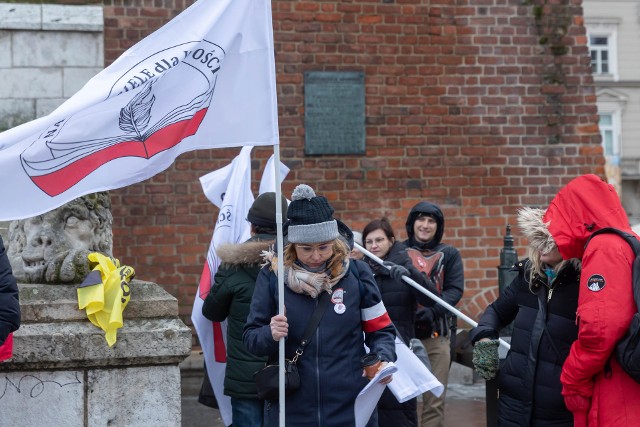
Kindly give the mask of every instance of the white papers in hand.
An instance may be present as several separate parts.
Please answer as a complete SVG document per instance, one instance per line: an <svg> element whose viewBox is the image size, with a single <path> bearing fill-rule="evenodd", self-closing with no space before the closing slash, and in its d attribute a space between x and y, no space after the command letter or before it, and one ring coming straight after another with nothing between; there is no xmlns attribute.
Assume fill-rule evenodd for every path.
<svg viewBox="0 0 640 427"><path fill-rule="evenodd" d="M361 391L357 397L354 406L356 427L364 427L369 420L386 386L385 384L381 384L380 380L394 373L398 370L394 363L390 362L380 370L376 375ZM391 383L396 380L394 374L394 379Z"/></svg>

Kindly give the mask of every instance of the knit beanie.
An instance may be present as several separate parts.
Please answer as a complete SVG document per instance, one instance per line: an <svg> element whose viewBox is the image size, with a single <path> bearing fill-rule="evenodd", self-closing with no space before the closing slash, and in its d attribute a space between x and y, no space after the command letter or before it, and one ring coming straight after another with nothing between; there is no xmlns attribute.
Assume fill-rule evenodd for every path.
<svg viewBox="0 0 640 427"><path fill-rule="evenodd" d="M337 221L332 217L334 210L324 196L317 196L312 188L305 184L300 184L293 191L287 215L289 219L288 226L288 241L292 243L317 243L330 241L339 237L339 233Z"/></svg>
<svg viewBox="0 0 640 427"><path fill-rule="evenodd" d="M262 227L276 229L276 196L275 192L265 192L257 197L248 212L247 219L251 224ZM285 197L281 196L282 213L284 218L287 214L287 201Z"/></svg>

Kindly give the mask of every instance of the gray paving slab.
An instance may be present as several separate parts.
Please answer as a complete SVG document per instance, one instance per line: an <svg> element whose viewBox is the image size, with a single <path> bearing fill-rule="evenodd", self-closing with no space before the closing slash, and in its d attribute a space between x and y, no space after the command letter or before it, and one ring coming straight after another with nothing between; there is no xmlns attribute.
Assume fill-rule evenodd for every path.
<svg viewBox="0 0 640 427"><path fill-rule="evenodd" d="M469 382L469 376L467 371L458 367L454 364L452 368L451 382L448 388L445 410L445 427L486 427L485 394L485 385L483 380L477 380L466 384L461 381ZM182 376L182 427L224 427L219 411L200 404L197 400L202 380L203 371L197 369L198 363L188 359L183 365Z"/></svg>

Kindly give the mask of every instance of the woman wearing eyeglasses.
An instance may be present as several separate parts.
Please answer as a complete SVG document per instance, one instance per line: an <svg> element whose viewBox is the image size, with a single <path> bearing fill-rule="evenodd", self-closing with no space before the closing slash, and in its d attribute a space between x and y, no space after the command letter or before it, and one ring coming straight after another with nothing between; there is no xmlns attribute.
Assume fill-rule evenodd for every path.
<svg viewBox="0 0 640 427"><path fill-rule="evenodd" d="M352 240L351 231L333 217L333 210L326 198L319 196L307 185L301 184L294 190L287 213L287 242L283 253L285 314L278 314L278 280L277 255L272 252L267 255L268 264L259 272L243 337L244 344L250 352L276 360L278 353L278 341L285 338L285 357L292 360L301 342L305 330L321 299L328 304L313 335L296 362L300 378L300 388L286 397L286 424L292 426L355 426L354 402L358 394L369 381L364 375L362 359L365 354L365 345L376 354L381 366L396 360L394 330L370 270L363 261L349 259L350 248L340 229L348 231L348 240ZM278 402L267 401L265 406L266 416L270 426L278 426ZM392 380L390 376L380 381L386 384ZM326 301L327 292L331 301ZM375 415L371 421L375 426Z"/></svg>
<svg viewBox="0 0 640 427"><path fill-rule="evenodd" d="M431 291L437 293L426 277L415 268L406 252L406 248L401 242L396 241L393 229L387 218L373 220L367 224L362 232L365 249L383 260L389 269L372 260L365 258L374 273L375 279L390 317L397 329L401 339L407 344L415 335L414 326L417 303L427 306L433 305L433 301L416 289L402 281L402 276L407 276ZM401 427L418 425L416 402L415 398L403 403L399 402L387 387L378 404L378 427Z"/></svg>

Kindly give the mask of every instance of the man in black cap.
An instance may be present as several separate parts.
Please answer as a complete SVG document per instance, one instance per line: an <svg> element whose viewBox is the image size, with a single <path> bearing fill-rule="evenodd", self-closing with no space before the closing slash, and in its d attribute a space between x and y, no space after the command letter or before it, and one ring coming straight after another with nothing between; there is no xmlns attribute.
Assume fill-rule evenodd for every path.
<svg viewBox="0 0 640 427"><path fill-rule="evenodd" d="M252 205L246 218L251 224L251 238L244 243L221 245L215 249L222 263L215 275L213 286L202 307L203 316L212 321L221 322L227 319L227 362L224 383L224 394L231 397L233 426L255 426L259 427L263 425L263 402L258 399L253 374L264 366L267 358L255 356L247 350L243 343L242 336L249 310L257 276L261 268L262 258L261 254L274 244L276 237L276 195L270 191L259 196ZM287 210L286 198L281 197L282 213L286 218Z"/></svg>
<svg viewBox="0 0 640 427"><path fill-rule="evenodd" d="M429 202L421 202L414 206L408 216L406 223L408 240L404 242L416 268L426 274L435 285L441 298L452 306L456 305L462 297L464 288L464 278L463 265L459 252L455 247L441 243L444 232L444 215L438 206ZM455 336L455 317L445 308L437 303L428 307L422 307L417 310L415 327L416 337L421 339L427 351L432 367L432 372L445 388L443 394L437 398L432 392L423 393L422 412L419 416L422 427L442 427L444 423L444 404L451 360L451 341Z"/></svg>

